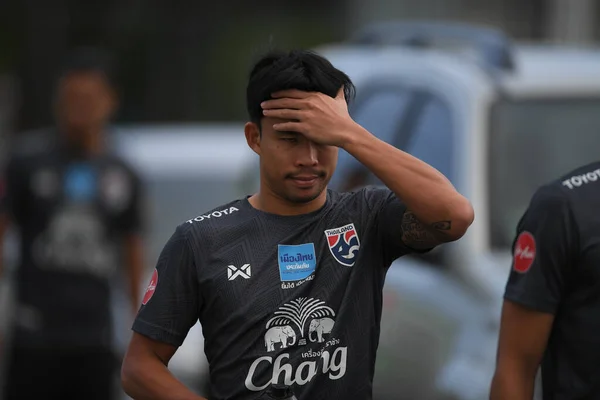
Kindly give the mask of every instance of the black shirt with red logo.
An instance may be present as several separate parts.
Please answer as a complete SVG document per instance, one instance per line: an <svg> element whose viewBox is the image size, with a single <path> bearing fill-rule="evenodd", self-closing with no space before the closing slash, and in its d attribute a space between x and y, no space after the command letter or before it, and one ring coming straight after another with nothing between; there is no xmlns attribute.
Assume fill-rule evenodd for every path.
<svg viewBox="0 0 600 400"><path fill-rule="evenodd" d="M205 352L209 362L213 399L254 400L273 383L290 385L299 399L339 399L368 400L372 398L372 381L379 338L383 286L387 269L395 258L414 252L402 243L402 220L406 207L388 188L368 188L352 193L328 192L327 203L319 210L305 215L283 216L266 213L253 208L245 197L199 216L180 225L163 249L133 328L136 333L179 347L192 326L200 319L205 340Z"/></svg>
<svg viewBox="0 0 600 400"><path fill-rule="evenodd" d="M15 279L17 295L14 342L17 346L38 347L105 347L111 345L112 332L110 308L110 282L123 264L123 244L126 235L139 232L141 224L141 192L140 181L132 169L117 157L105 155L90 159L81 159L54 140L46 139L48 146L41 151L16 149L0 178L0 213L6 213L20 236L20 258Z"/></svg>
<svg viewBox="0 0 600 400"><path fill-rule="evenodd" d="M543 399L600 399L600 161L580 168L561 178L540 188L534 195L528 208L518 225L516 238L513 245L513 263L505 294L507 300L544 313L554 314L555 319L541 366L542 372Z"/></svg>

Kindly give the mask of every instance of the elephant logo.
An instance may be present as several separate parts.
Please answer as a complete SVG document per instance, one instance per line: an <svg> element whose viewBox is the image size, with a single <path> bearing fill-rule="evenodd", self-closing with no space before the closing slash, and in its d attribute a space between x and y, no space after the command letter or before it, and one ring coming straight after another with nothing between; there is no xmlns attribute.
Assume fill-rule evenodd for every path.
<svg viewBox="0 0 600 400"><path fill-rule="evenodd" d="M312 343L316 341L320 343L324 342L323 334L331 334L335 321L332 319L327 317L323 317L325 318L313 319L309 326L309 339ZM314 334L316 332L316 336L313 340Z"/></svg>
<svg viewBox="0 0 600 400"><path fill-rule="evenodd" d="M275 326L269 329L268 329L264 337L266 347L269 352L275 351L275 344L280 343L282 349L291 346L295 345L296 341L296 334L291 326ZM289 338L291 338L291 343L287 343Z"/></svg>
<svg viewBox="0 0 600 400"><path fill-rule="evenodd" d="M269 353L276 350L276 344L279 343L281 348L285 348L296 345L306 345L305 331L308 321L310 321L308 339L312 342L316 341L320 342L324 341L323 335L331 333L334 323L335 312L321 300L309 298L299 298L283 305L275 312L273 317L266 324L266 332L264 337L266 349Z"/></svg>

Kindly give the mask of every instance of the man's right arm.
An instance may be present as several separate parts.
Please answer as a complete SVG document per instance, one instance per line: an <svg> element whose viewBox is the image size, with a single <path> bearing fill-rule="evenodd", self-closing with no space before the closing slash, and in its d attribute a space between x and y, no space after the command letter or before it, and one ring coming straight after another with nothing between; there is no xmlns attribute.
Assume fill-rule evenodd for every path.
<svg viewBox="0 0 600 400"><path fill-rule="evenodd" d="M175 354L177 347L164 343L156 341L134 332L129 347L125 356L121 374L123 387L126 393L135 400L207 400L194 393L172 375L167 366L171 357Z"/></svg>
<svg viewBox="0 0 600 400"><path fill-rule="evenodd" d="M535 378L550 337L556 311L562 300L565 287L576 264L578 249L577 227L568 200L562 192L551 186L546 186L539 190L534 197L528 209L520 220L513 246L513 264L506 288L500 326L496 368L491 387L490 400L531 400L534 394Z"/></svg>
<svg viewBox="0 0 600 400"><path fill-rule="evenodd" d="M134 334L129 344L123 363L121 373L122 386L126 393L134 399L147 400L203 400L175 378L168 369L168 363L178 347L182 344L190 329L198 320L200 299L195 259L184 231L184 227L179 227L168 241L161 253L133 327Z"/></svg>

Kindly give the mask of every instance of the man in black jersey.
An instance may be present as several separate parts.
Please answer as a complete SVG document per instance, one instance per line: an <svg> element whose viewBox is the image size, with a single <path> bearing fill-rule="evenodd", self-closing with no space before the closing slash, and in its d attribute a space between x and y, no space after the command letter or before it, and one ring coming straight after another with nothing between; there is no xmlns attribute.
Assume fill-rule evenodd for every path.
<svg viewBox="0 0 600 400"><path fill-rule="evenodd" d="M106 400L113 398L118 361L113 353L109 282L124 266L131 288L131 317L139 308L140 275L142 270L142 249L140 237L140 182L132 170L121 160L107 153L105 146L105 127L116 107L116 96L112 81L112 63L109 56L92 49L80 49L67 63L58 81L55 106L58 127L37 138L36 142L22 149L15 149L1 180L3 189L0 194L0 243L9 224L16 228L21 238L20 261L14 280L17 294L10 344L7 353L4 400L21 399L90 399Z"/></svg>
<svg viewBox="0 0 600 400"><path fill-rule="evenodd" d="M492 383L491 400L532 400L535 376L541 363L543 400L600 399L600 243L600 162L580 168L557 180L543 186L535 193L527 210L519 222L513 248L513 264L506 288L501 324L496 372Z"/></svg>
<svg viewBox="0 0 600 400"><path fill-rule="evenodd" d="M214 399L249 400L258 398L272 383L290 385L299 399L370 399L382 308L382 289L387 269L393 260L411 252L426 251L441 243L461 238L473 220L473 208L436 169L376 138L351 119L346 105L354 90L351 80L319 55L304 51L268 54L253 67L247 89L247 104L250 120L244 128L248 146L260 157L260 189L257 194L225 204L181 224L163 249L133 328L134 333L121 371L124 390L134 398L182 400L201 399L176 380L167 369L168 362L198 318L202 325ZM369 188L348 194L327 190L327 184L336 167L338 148L343 148L370 169L390 188Z"/></svg>

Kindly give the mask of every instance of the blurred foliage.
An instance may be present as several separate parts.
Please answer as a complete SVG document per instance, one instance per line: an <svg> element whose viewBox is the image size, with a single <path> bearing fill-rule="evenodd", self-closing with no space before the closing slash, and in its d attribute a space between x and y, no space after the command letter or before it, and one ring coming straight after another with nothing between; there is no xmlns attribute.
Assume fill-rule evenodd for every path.
<svg viewBox="0 0 600 400"><path fill-rule="evenodd" d="M18 129L35 128L53 123L50 105L54 79L62 61L72 47L83 45L98 46L112 51L118 59L120 90L122 94L121 110L116 119L122 122L173 122L245 119L245 86L251 64L262 53L271 48L311 48L321 43L339 39L342 33L335 19L343 19L343 0L331 0L325 3L315 0L282 4L274 0L222 0L207 7L204 2L193 0L166 2L162 0L89 0L85 2L73 0L1 0L10 6L0 7L11 24L0 24L0 68L12 72L20 83L22 100L19 111Z"/></svg>
<svg viewBox="0 0 600 400"><path fill-rule="evenodd" d="M70 48L80 45L100 46L111 50L119 59L122 105L118 118L120 122L174 122L245 119L245 86L251 64L260 54L272 48L313 48L321 44L339 40L363 23L392 18L426 18L441 17L497 23L513 35L535 38L541 38L548 8L543 0L524 2L517 0L426 0L415 3L410 0L362 2L358 0L304 0L300 2L283 2L279 0L221 0L217 1L181 0L0 0L0 73L9 71L17 78L21 91L17 122L17 129L35 128L53 123L50 105L56 72Z"/></svg>
<svg viewBox="0 0 600 400"><path fill-rule="evenodd" d="M221 35L212 38L214 44L206 56L205 73L207 77L205 87L199 89L203 94L203 103L207 106L198 111L198 119L231 120L246 119L245 92L249 71L252 65L263 53L273 49L303 48L310 49L324 42L337 39L336 35L332 32L327 21L313 20L307 30L306 19L302 15L285 18L285 22L256 24L249 20L245 23L241 22L231 22L223 28Z"/></svg>

